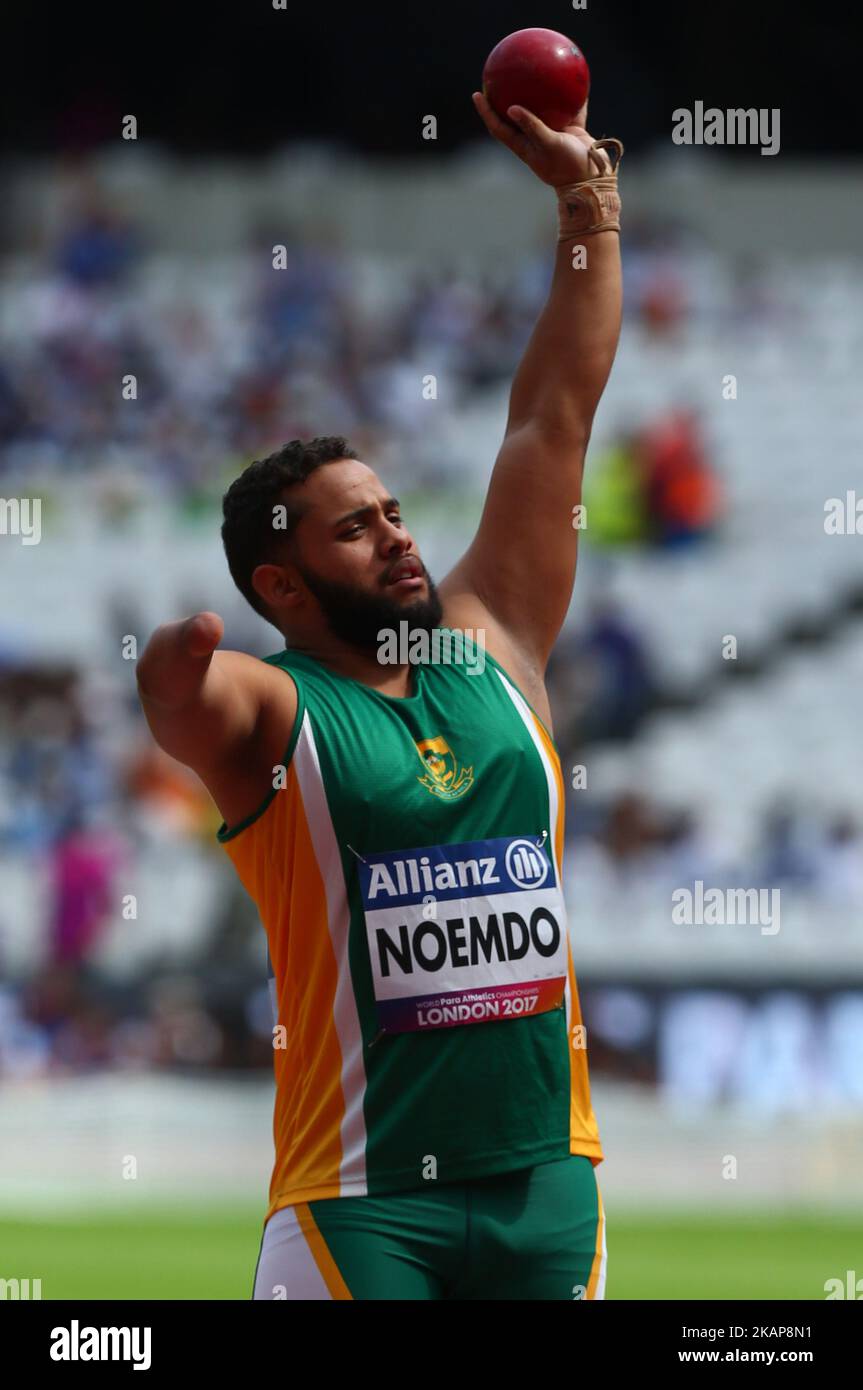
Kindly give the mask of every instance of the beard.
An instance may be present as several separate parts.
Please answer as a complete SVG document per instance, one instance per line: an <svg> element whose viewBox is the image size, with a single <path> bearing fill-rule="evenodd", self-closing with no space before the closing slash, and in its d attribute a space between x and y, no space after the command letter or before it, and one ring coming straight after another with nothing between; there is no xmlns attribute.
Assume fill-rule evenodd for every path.
<svg viewBox="0 0 863 1390"><path fill-rule="evenodd" d="M378 633L385 628L399 632L399 622L407 621L410 631L422 630L429 633L440 625L443 610L436 586L423 564L422 572L427 584L428 596L407 603L389 596L385 587L378 593L369 593L352 586L327 579L298 566L302 579L319 604L330 629L338 638L363 651L378 650L381 640Z"/></svg>

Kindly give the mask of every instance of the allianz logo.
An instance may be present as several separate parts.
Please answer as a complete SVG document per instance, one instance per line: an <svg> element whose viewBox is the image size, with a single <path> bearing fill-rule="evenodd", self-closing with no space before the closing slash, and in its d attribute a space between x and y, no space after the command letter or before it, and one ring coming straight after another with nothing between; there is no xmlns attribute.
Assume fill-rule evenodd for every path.
<svg viewBox="0 0 863 1390"><path fill-rule="evenodd" d="M389 862L372 862L368 894L369 901L381 896L396 898L412 894L436 893L449 889L501 885L503 881L497 855L447 859L432 864L430 857L425 854L394 859ZM535 889L541 887L548 877L550 862L535 842L527 838L519 838L508 843L503 858L503 867L510 882L523 889Z"/></svg>

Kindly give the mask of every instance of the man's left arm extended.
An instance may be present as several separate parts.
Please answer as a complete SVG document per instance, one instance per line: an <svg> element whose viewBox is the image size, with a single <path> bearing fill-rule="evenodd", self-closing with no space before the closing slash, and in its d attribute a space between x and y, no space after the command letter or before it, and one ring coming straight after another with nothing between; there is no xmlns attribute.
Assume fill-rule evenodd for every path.
<svg viewBox="0 0 863 1390"><path fill-rule="evenodd" d="M582 124L557 134L525 112L519 128L499 120L481 99L476 103L492 134L513 149L542 180L557 190L560 224L551 288L512 383L505 435L493 471L477 536L446 582L448 593L469 603L472 596L538 670L543 670L569 606L575 574L578 531L573 510L580 505L583 463L595 413L612 365L620 332L622 297L615 150L587 153L594 143Z"/></svg>

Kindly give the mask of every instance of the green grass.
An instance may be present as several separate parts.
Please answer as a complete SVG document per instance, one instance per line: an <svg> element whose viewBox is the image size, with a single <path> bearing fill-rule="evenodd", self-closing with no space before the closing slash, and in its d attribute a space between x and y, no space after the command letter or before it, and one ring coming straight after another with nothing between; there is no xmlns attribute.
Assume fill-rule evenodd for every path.
<svg viewBox="0 0 863 1390"><path fill-rule="evenodd" d="M224 1205L200 1210L155 1208L146 1214L113 1214L57 1220L0 1220L0 1277L41 1278L43 1299L249 1299L260 1238L260 1208ZM844 1276L847 1268L863 1271L863 1217L828 1213L735 1214L712 1218L700 1213L612 1214L609 1219L607 1299L824 1299L824 1280Z"/></svg>
<svg viewBox="0 0 863 1390"><path fill-rule="evenodd" d="M110 1214L53 1221L0 1220L0 1275L42 1278L42 1299L249 1299L261 1235L263 1213L257 1208L220 1207L191 1212L156 1209L144 1215Z"/></svg>
<svg viewBox="0 0 863 1390"><path fill-rule="evenodd" d="M835 1213L730 1214L710 1218L702 1213L617 1217L609 1214L607 1298L614 1299L754 1299L802 1300L825 1299L824 1280L837 1277L845 1281L845 1269L860 1267L863 1260L863 1218Z"/></svg>

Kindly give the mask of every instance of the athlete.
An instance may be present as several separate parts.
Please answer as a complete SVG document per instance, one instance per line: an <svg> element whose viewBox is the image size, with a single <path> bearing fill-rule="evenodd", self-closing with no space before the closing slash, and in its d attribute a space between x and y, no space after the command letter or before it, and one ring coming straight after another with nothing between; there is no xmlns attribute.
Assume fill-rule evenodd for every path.
<svg viewBox="0 0 863 1390"><path fill-rule="evenodd" d="M489 131L558 193L559 241L551 290L513 381L507 425L476 537L453 571L436 587L390 491L342 437L295 440L246 469L225 494L222 534L230 573L253 608L280 631L285 648L263 660L219 648L223 623L210 611L158 628L138 664L145 716L159 745L199 773L225 820L218 837L257 906L267 935L274 1014L275 1162L254 1287L257 1299L572 1299L605 1297L605 1222L595 1171L603 1156L590 1097L585 1046L561 889L565 789L543 676L569 605L575 572L581 475L593 418L615 355L621 312L617 141L592 141L583 110L574 126L556 133L520 107L501 120L477 92L473 100ZM432 658L382 657L385 638L407 634L418 652L437 641Z"/></svg>

